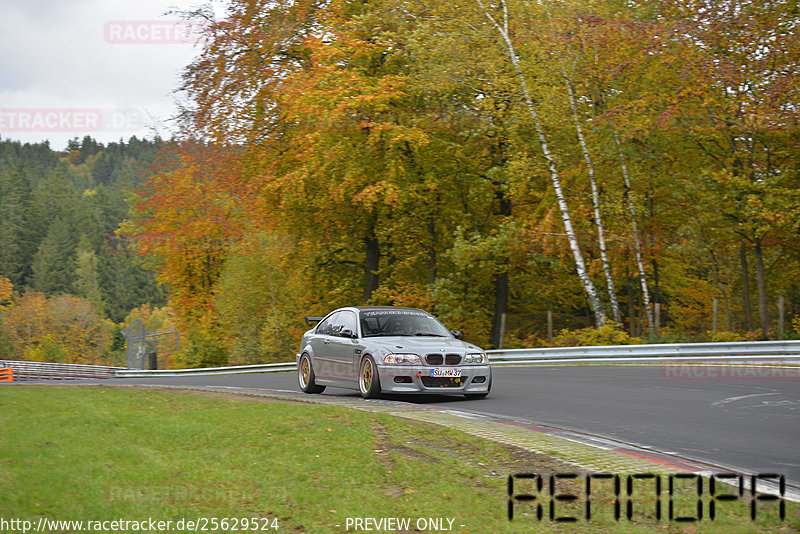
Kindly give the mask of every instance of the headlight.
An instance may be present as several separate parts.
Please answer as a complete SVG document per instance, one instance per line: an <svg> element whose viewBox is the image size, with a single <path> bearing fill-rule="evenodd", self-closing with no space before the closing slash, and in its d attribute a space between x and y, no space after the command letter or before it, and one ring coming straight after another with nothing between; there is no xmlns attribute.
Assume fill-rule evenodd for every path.
<svg viewBox="0 0 800 534"><path fill-rule="evenodd" d="M387 364L414 365L420 365L421 363L419 356L415 354L389 354L384 357L383 361Z"/></svg>
<svg viewBox="0 0 800 534"><path fill-rule="evenodd" d="M464 364L482 364L487 362L487 358L485 353L469 353L465 355Z"/></svg>

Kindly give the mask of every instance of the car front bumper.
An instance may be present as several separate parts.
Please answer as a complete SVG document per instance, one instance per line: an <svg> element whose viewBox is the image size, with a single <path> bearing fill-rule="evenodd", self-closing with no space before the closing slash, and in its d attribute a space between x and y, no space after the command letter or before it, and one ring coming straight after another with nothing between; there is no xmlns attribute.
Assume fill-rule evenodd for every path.
<svg viewBox="0 0 800 534"><path fill-rule="evenodd" d="M431 377L431 371L434 367L414 365L378 365L377 369L381 386L381 393L398 393L407 394L411 393L430 394L454 394L485 393L489 391L491 386L491 369L489 365L452 366L462 370L459 383L452 379L440 379ZM439 368L452 368L448 366Z"/></svg>

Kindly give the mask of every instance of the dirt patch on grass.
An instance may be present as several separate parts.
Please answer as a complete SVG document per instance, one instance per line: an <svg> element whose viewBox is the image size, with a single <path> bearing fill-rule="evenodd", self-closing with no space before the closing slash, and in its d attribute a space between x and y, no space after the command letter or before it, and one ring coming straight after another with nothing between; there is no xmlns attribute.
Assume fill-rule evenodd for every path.
<svg viewBox="0 0 800 534"><path fill-rule="evenodd" d="M450 433L457 432L429 423L415 423L419 428L415 433L402 436L392 436L390 448L415 451L416 455L443 461L460 460L468 464L483 468L492 476L505 476L510 473L530 472L547 475L564 472L588 473L590 471L578 469L572 464L546 454L534 452L523 448L496 442L491 440L471 437L461 440L453 440Z"/></svg>
<svg viewBox="0 0 800 534"><path fill-rule="evenodd" d="M386 465L393 465L392 453L397 453L409 457L421 460L426 462L439 463L440 459L434 456L428 454L418 448L413 448L400 443L393 439L385 425L379 421L372 419L370 428L376 437L376 448L372 450L377 456L380 462Z"/></svg>

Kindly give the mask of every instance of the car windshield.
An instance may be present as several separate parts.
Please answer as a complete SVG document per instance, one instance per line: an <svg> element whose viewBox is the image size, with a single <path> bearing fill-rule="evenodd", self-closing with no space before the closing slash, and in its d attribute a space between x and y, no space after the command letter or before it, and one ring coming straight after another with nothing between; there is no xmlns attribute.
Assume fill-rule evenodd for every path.
<svg viewBox="0 0 800 534"><path fill-rule="evenodd" d="M362 310L360 316L361 326L364 337L389 336L418 336L451 337L450 333L441 323L428 313L418 310Z"/></svg>

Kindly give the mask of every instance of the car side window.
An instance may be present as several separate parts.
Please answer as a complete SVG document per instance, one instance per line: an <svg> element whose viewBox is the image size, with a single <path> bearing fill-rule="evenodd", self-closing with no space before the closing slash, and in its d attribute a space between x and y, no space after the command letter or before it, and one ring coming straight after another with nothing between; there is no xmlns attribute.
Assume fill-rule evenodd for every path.
<svg viewBox="0 0 800 534"><path fill-rule="evenodd" d="M341 336L342 331L347 330L354 334L358 333L356 316L353 312L347 311L338 312L335 322L335 335Z"/></svg>
<svg viewBox="0 0 800 534"><path fill-rule="evenodd" d="M337 335L335 332L335 322L337 318L342 312L338 312L331 315L324 320L318 325L316 330L316 334L323 335Z"/></svg>

